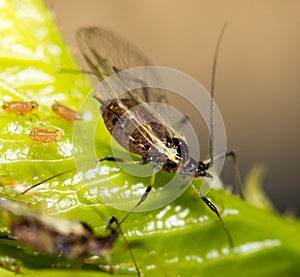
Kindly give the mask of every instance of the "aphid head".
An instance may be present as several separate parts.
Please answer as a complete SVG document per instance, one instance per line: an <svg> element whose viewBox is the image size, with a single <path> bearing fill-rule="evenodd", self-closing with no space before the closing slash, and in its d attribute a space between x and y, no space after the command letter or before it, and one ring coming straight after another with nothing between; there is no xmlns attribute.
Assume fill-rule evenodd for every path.
<svg viewBox="0 0 300 277"><path fill-rule="evenodd" d="M200 161L198 164L198 166L195 170L195 175L193 176L198 177L203 177L212 178L213 176L209 173L207 171L209 167L209 163L204 163Z"/></svg>
<svg viewBox="0 0 300 277"><path fill-rule="evenodd" d="M31 109L31 113L33 113L37 111L39 105L35 102L31 101L27 101L29 102L25 102L30 105Z"/></svg>

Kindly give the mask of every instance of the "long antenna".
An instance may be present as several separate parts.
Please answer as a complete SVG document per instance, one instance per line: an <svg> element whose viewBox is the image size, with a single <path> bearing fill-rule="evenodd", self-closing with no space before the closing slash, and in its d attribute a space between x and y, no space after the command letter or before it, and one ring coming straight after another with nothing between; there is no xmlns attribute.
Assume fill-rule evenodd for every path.
<svg viewBox="0 0 300 277"><path fill-rule="evenodd" d="M210 116L210 166L212 166L214 162L214 116L215 112L214 107L214 99L215 87L216 73L219 51L221 44L224 32L225 32L227 26L227 22L225 22L223 26L219 35L214 53L212 69L211 81L210 90L211 94L210 111L211 115Z"/></svg>

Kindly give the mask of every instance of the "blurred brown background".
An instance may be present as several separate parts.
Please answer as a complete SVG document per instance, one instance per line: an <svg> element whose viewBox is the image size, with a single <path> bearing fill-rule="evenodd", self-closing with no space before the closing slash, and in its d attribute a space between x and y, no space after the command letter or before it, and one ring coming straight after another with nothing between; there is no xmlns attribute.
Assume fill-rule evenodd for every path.
<svg viewBox="0 0 300 277"><path fill-rule="evenodd" d="M242 174L243 178L254 164L263 163L268 168L263 187L281 212L291 207L300 211L299 154L300 128L299 124L300 108L300 16L300 2L296 0L281 1L277 0L269 0L255 1L251 0L207 1L187 0L183 1L159 0L144 1L138 0L119 1L115 0L46 0L47 4L53 12L66 38L75 49L75 32L80 27L96 25L109 27L117 31L144 51L154 64L178 69L192 76L209 89L212 58L217 38L224 22L228 22L228 27L221 47L217 77L216 102L223 115L227 132L228 147L236 149L239 155ZM227 164L222 175L226 182L232 182L231 171Z"/></svg>

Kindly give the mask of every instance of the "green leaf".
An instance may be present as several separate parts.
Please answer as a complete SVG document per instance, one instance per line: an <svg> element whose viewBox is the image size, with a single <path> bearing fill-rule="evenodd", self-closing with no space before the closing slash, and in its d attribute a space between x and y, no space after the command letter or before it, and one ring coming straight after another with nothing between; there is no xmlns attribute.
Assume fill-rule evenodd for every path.
<svg viewBox="0 0 300 277"><path fill-rule="evenodd" d="M262 188L262 181L264 176L265 170L263 166L261 165L256 165L251 171L246 178L245 183L245 193L247 200L251 202L254 205L258 207L268 209L266 210L274 211L275 209L265 193L264 192Z"/></svg>
<svg viewBox="0 0 300 277"><path fill-rule="evenodd" d="M51 105L57 101L75 110L79 109L80 104L92 87L87 77L79 74L65 74L55 71L56 67L77 69L78 67L60 34L51 16L41 1L37 0L0 1L0 60L0 89L1 99L7 101L35 101L40 105L36 116L30 114L23 116L1 111L0 115L1 141L0 195L23 202L46 213L67 218L81 220L89 224L97 235L104 235L107 221L112 215L122 219L126 212L109 207L94 197L95 193L103 200L123 201L127 197L134 204L136 200L135 191L146 188L150 178L136 178L119 169L116 164L107 162L96 166L104 171L93 175L93 166L81 169L81 174L86 178L80 179L77 173L72 172L45 183L23 196L16 196L23 190L40 181L74 166L73 151L80 152L80 146L72 144L72 135L73 123L64 120L52 112ZM183 195L168 205L155 211L132 214L121 226L144 276L296 276L300 275L299 261L300 255L299 221L279 215L269 209L257 207L257 200L251 200L255 205L224 191L211 191L208 196L221 212L222 218L230 231L235 243L235 249L229 248L227 239L218 219L191 190L187 189ZM59 260L56 268L50 267L57 262L57 257L42 253L13 241L4 240L0 241L0 276L11 276L18 272L26 274L42 276L64 276L76 274L76 276L109 276L109 273L100 270L98 265L86 265L81 257L75 261ZM121 236L114 245L111 255L112 263L116 268L116 273L124 276L136 274L133 264L124 242ZM43 128L64 130L64 135L61 141L48 144L32 141L28 134L34 128ZM111 154L109 133L100 121L96 135L96 147L98 156L103 157ZM248 188L253 188L252 195L263 196L256 183L260 175L255 173L248 180ZM120 198L111 188L111 184L126 188L127 195ZM157 176L157 183L165 184L170 176L163 173ZM8 233L9 229L4 219L0 221L1 232ZM99 263L106 264L104 257Z"/></svg>

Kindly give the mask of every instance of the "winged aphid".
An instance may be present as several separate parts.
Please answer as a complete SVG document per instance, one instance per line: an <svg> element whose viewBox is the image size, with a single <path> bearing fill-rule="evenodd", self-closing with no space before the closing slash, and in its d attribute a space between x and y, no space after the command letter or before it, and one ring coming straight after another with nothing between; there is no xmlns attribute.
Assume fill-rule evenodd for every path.
<svg viewBox="0 0 300 277"><path fill-rule="evenodd" d="M171 128L161 119L159 122L150 118L156 115L151 108L146 105L142 113L131 113L131 109L148 101L161 102L167 103L167 99L164 91L150 88L144 88L133 91L130 90L126 93L120 96L116 95L113 90L108 89L110 95L109 99L104 99L101 94L97 93L93 96L102 104L100 108L105 125L117 142L122 146L126 147L129 151L138 155L141 157L140 163L145 164L151 162L154 164L154 169L156 163L163 163L162 170L172 173L180 170L181 174L194 178L203 177L211 178L213 176L207 171L214 165L213 133L211 137L210 150L210 156L208 160L204 161L197 161L193 159L189 153L189 148L185 139L181 134ZM111 31L104 28L94 27L79 30L77 37L80 50L85 60L92 71L99 81L103 81L107 77L111 76L126 69L134 67L151 65L149 59L142 54L138 49L126 40ZM215 205L199 192L195 185L191 184L194 191L218 217L226 233L230 246L233 247L233 240ZM155 173L153 173L148 186L138 202L127 214L121 221L121 223L146 199L155 183ZM214 57L213 73L211 93L212 95L211 116L211 124L213 128L213 104L214 82L217 59L221 39L224 29L223 29L220 35L217 45ZM232 156L236 182L240 192L240 177L236 162L236 155L234 151L228 151L220 156ZM64 174L64 171L38 183L25 190L23 194L43 183ZM125 113L131 115L130 127L129 129L134 131L128 133L128 126L122 123L122 118ZM128 76L126 80L118 80L125 88L127 80L143 84L143 80ZM127 162L117 157L104 157L97 161ZM75 171L74 168L65 172ZM115 128L118 122L118 129Z"/></svg>

